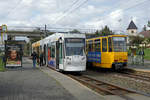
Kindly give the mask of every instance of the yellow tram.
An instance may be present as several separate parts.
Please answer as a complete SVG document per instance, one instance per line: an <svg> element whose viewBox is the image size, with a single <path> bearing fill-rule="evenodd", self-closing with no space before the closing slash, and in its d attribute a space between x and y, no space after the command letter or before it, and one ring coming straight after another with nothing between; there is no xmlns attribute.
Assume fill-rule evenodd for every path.
<svg viewBox="0 0 150 100"><path fill-rule="evenodd" d="M128 57L127 52L127 46L126 42L127 40L127 36L125 35L110 35L108 36L104 36L92 38L86 40L86 48L87 60L87 64L88 66L92 66L104 68L112 68L116 70L117 69L121 69L125 67L126 65L127 67L127 61Z"/></svg>

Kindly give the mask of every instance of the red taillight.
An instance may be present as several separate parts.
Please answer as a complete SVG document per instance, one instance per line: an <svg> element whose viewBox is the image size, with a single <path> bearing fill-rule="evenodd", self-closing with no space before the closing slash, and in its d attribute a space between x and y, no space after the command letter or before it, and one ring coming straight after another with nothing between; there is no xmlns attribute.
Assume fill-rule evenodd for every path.
<svg viewBox="0 0 150 100"><path fill-rule="evenodd" d="M114 60L116 62L119 60Z"/></svg>
<svg viewBox="0 0 150 100"><path fill-rule="evenodd" d="M126 62L127 62L127 60L123 60Z"/></svg>

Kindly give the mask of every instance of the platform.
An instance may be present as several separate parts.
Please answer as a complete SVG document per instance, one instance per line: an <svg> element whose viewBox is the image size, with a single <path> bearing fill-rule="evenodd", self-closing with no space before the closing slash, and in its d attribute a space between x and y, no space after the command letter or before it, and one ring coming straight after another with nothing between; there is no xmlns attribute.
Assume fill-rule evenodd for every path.
<svg viewBox="0 0 150 100"><path fill-rule="evenodd" d="M26 58L24 58L23 61L23 67L21 68L14 68L8 69L4 72L0 72L0 100L104 100L101 96L82 85L80 85L73 80L64 76L61 74L45 67L41 68L33 68L32 65L32 61Z"/></svg>

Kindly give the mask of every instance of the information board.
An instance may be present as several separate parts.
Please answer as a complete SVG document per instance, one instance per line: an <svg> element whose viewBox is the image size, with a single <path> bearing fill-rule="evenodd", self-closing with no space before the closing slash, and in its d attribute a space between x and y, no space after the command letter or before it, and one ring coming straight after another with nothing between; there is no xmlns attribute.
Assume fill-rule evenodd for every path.
<svg viewBox="0 0 150 100"><path fill-rule="evenodd" d="M5 41L5 66L8 67L21 67L22 65L22 45L18 43L20 42L17 41Z"/></svg>

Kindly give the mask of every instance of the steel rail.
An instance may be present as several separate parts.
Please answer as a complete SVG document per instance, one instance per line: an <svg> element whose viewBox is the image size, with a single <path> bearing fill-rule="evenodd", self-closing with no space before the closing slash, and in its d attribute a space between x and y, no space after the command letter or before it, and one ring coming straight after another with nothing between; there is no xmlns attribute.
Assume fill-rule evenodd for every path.
<svg viewBox="0 0 150 100"><path fill-rule="evenodd" d="M128 72L119 72L120 75L124 75L125 77L129 77L142 80L143 81L145 81L150 82L150 77L148 76L135 74Z"/></svg>
<svg viewBox="0 0 150 100"><path fill-rule="evenodd" d="M105 95L111 94L109 95L115 95L125 99L126 100L135 100L125 95L126 94L131 93L135 93L135 91L132 91L118 86L108 83L107 83L103 81L98 80L85 76L81 75L83 76L79 76L69 75L70 77L84 84L85 85L89 86L100 91L101 92L105 93Z"/></svg>

